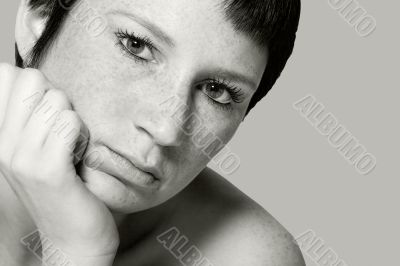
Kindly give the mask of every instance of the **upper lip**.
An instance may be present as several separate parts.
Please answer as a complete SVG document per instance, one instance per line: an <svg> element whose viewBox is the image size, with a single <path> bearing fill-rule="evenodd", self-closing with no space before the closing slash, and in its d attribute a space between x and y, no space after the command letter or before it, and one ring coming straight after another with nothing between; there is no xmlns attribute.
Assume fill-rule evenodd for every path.
<svg viewBox="0 0 400 266"><path fill-rule="evenodd" d="M134 166L140 170L144 172L146 172L150 174L157 180L161 180L162 175L161 174L158 167L156 166L145 166L147 165L141 163L134 157L130 155L129 155L123 151L119 150L115 148L111 148L110 146L105 146L113 152L120 156L124 158L128 161Z"/></svg>

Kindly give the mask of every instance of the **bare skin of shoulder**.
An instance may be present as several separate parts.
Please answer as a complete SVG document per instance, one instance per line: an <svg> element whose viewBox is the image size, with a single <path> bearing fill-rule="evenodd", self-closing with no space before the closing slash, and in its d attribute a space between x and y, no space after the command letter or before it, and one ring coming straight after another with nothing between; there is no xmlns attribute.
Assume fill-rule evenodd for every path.
<svg viewBox="0 0 400 266"><path fill-rule="evenodd" d="M292 236L265 210L224 178L209 169L205 169L187 188L163 205L144 212L133 215L120 224L121 242L120 251L117 255L116 266L129 266L133 261L140 265L200 265L204 266L219 265L283 265L303 266L304 262L300 252L294 243ZM275 256L283 247L287 251L285 259L279 257L279 261L275 261ZM140 231L140 225L148 230Z"/></svg>
<svg viewBox="0 0 400 266"><path fill-rule="evenodd" d="M209 169L205 169L189 186L170 200L163 204L154 208L127 216L118 221L121 243L114 264L118 266L139 265L143 266L158 265L168 266L179 265L269 265L274 262L272 254L285 246L293 255L288 257L291 261L284 265L302 266L304 262L299 250L295 246L289 233L266 211L225 179ZM24 265L41 265L40 260L20 243L20 239L36 229L11 190L7 195L3 193L2 197L8 197L8 201L1 202L14 202L6 210L4 205L1 210L0 229L1 233L0 246L7 247L2 249L4 258L11 260L7 265L17 264L24 260ZM265 264L260 264L260 258L264 258ZM9 201L11 196L14 201Z"/></svg>

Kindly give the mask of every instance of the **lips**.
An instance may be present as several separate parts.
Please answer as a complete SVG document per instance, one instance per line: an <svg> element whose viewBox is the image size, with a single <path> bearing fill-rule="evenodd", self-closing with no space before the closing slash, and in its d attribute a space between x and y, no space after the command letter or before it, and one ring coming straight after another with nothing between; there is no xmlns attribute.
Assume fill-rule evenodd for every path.
<svg viewBox="0 0 400 266"><path fill-rule="evenodd" d="M145 168L146 169L140 168L130 160L116 151L107 146L101 146L96 149L103 154L104 160L98 168L98 170L102 171L116 178L123 183L128 186L139 187L146 189L150 189L154 190L159 188L161 183L160 179L151 172L145 170L157 172L155 169Z"/></svg>
<svg viewBox="0 0 400 266"><path fill-rule="evenodd" d="M127 164L131 164L137 168L152 175L155 179L160 180L162 179L162 175L159 171L159 166L145 166L145 164L139 162L135 157L131 156L124 152L115 148L111 148L110 146L105 145L117 159L119 157L126 161Z"/></svg>

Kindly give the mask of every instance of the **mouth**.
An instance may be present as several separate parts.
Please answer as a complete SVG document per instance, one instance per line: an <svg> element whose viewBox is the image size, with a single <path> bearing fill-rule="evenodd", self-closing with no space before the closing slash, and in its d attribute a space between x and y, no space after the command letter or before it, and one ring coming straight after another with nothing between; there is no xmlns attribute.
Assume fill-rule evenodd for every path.
<svg viewBox="0 0 400 266"><path fill-rule="evenodd" d="M98 168L108 174L114 177L124 184L130 187L138 187L146 189L156 190L160 188L161 182L160 178L157 176L157 172L154 168L150 168L140 167L135 164L130 160L129 160L118 152L107 146L103 146L105 149L105 155L108 160L104 160L104 161Z"/></svg>

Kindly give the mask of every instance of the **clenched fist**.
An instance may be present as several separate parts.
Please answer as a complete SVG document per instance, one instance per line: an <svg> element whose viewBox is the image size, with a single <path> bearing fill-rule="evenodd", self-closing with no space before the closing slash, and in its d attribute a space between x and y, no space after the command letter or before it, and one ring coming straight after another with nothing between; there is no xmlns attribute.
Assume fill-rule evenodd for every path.
<svg viewBox="0 0 400 266"><path fill-rule="evenodd" d="M38 228L58 248L69 257L73 265L111 265L119 244L118 232L112 215L105 205L101 202L88 190L76 171L75 164L81 157L90 134L75 111L74 112L68 99L62 91L55 89L39 70L31 69L21 69L5 64L0 64L0 172L10 185L18 197L25 206Z"/></svg>

